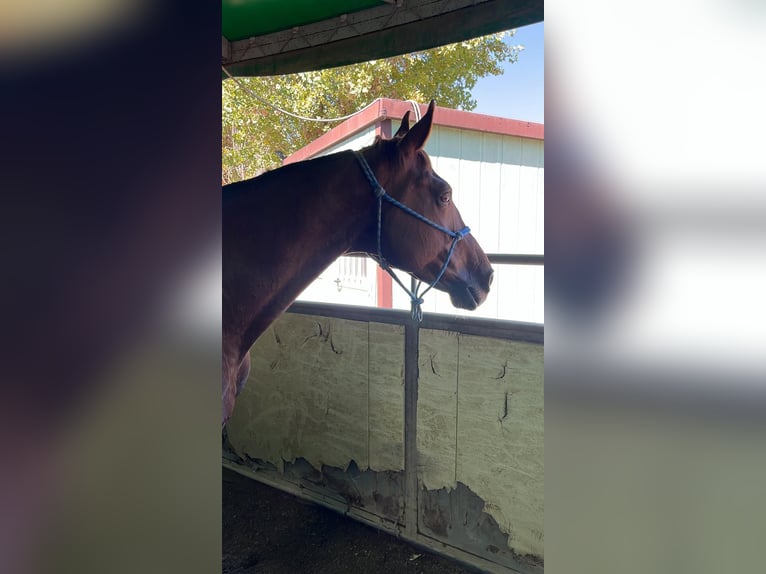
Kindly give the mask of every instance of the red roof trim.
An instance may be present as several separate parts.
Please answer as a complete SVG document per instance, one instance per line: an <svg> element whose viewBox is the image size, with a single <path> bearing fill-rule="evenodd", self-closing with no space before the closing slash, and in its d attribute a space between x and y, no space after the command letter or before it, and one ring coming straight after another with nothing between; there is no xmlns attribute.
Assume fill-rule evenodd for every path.
<svg viewBox="0 0 766 574"><path fill-rule="evenodd" d="M365 129L381 120L392 118L401 119L408 110L413 111L412 103L385 98L379 98L363 110L286 158L283 163L287 164L308 159L335 145L348 137ZM540 140L544 140L544 124L516 120L439 107L437 106L434 113L434 124L439 126L471 130L502 135L508 135ZM427 104L420 105L421 115L427 111Z"/></svg>

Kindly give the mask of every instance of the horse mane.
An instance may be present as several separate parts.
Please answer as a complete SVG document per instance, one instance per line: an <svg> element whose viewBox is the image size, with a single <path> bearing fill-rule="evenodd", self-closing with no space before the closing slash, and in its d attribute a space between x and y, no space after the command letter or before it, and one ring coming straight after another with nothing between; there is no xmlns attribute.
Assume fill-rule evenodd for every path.
<svg viewBox="0 0 766 574"><path fill-rule="evenodd" d="M398 144L402 137L393 137L389 139L385 139L379 135L376 135L372 143L369 145L358 150L364 152L373 150L383 159L388 163L399 163L400 158L397 149Z"/></svg>
<svg viewBox="0 0 766 574"><path fill-rule="evenodd" d="M349 152L346 150L326 155L312 158L301 161L280 166L270 170L266 171L259 175L248 179L230 183L222 186L223 199L224 201L232 199L240 193L244 192L253 193L260 184L268 183L269 179L283 175L291 170L298 169L307 162L322 161L337 155ZM374 150L387 160L393 160L396 156L396 148L399 138L384 139L380 135L376 135L372 143L365 147L360 149L360 151Z"/></svg>

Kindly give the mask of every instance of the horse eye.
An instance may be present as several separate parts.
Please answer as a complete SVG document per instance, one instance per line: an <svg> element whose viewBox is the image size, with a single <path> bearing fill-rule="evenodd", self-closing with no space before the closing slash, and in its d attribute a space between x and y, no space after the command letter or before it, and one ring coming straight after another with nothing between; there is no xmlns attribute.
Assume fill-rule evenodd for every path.
<svg viewBox="0 0 766 574"><path fill-rule="evenodd" d="M439 200L442 205L446 205L450 203L451 196L450 192L444 192L440 195Z"/></svg>

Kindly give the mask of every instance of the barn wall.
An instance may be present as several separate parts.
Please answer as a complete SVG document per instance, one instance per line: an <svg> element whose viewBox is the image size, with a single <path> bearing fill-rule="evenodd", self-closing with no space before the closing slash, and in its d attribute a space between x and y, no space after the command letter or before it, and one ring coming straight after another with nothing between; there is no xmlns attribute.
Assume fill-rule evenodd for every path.
<svg viewBox="0 0 766 574"><path fill-rule="evenodd" d="M420 329L418 356L417 426L413 429L405 429L404 326L400 325L287 313L259 338L251 351L252 371L227 428L229 442L238 456L275 470L278 479L300 485L301 491L313 490L392 524L404 525L406 512L417 514L417 536L422 540L438 541L506 567L539 573L543 555L543 345L430 329ZM405 508L405 433L415 432L417 451L416 475L418 487L417 508Z"/></svg>

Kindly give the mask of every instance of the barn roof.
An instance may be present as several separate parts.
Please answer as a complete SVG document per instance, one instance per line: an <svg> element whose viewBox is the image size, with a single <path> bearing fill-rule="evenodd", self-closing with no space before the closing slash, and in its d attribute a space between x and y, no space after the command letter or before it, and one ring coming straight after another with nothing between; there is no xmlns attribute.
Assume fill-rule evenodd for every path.
<svg viewBox="0 0 766 574"><path fill-rule="evenodd" d="M343 140L381 121L388 119L401 119L408 110L413 111L412 103L400 100L385 98L379 98L358 113L284 159L284 164L300 161L313 157L334 146ZM434 113L434 125L505 135L510 135L539 140L544 140L544 124L492 116L436 106ZM427 105L420 104L421 115L427 111Z"/></svg>

